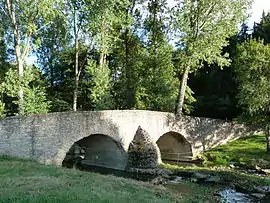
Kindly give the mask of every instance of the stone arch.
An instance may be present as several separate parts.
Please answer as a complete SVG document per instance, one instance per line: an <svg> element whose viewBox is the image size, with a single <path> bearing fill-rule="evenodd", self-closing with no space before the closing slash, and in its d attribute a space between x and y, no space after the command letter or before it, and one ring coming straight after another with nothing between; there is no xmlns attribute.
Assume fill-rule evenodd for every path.
<svg viewBox="0 0 270 203"><path fill-rule="evenodd" d="M69 167L69 163L77 157L83 156L82 164L92 166L103 167L123 170L125 168L127 163L127 154L121 143L110 136L103 134L93 134L83 138L79 140L74 143L66 154L66 156L61 165Z"/></svg>
<svg viewBox="0 0 270 203"><path fill-rule="evenodd" d="M185 137L179 133L171 131L162 135L156 142L160 150L161 156L161 158L163 162L178 161L186 161L191 160L192 156L192 147L191 145Z"/></svg>

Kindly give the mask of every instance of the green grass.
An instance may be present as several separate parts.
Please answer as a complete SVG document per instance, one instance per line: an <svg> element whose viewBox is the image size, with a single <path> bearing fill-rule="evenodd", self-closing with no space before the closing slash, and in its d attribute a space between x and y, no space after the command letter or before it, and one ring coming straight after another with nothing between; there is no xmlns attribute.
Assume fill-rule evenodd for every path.
<svg viewBox="0 0 270 203"><path fill-rule="evenodd" d="M214 165L222 165L227 166L231 163L235 163L237 165L249 167L254 167L255 165L259 166L263 168L270 168L270 155L266 151L266 141L264 135L260 134L261 135L254 135L244 138L239 139L230 143L212 149L206 152L199 157L204 160L204 164L209 166Z"/></svg>
<svg viewBox="0 0 270 203"><path fill-rule="evenodd" d="M149 183L107 175L101 175L96 173L84 172L72 169L66 169L54 166L47 166L39 164L35 162L0 156L0 203L25 203L29 202L42 203L76 203L93 202L97 203L102 202L115 203L144 202L154 202L158 203L175 202L204 202L208 200L208 202L216 202L215 198L213 194L214 190L212 188L202 187L196 184L185 182L174 188L159 186L155 186Z"/></svg>

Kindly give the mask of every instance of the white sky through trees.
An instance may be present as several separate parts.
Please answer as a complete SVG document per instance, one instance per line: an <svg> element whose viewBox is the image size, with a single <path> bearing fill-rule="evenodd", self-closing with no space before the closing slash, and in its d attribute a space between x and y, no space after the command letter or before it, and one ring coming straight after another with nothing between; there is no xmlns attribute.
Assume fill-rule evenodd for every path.
<svg viewBox="0 0 270 203"><path fill-rule="evenodd" d="M251 11L250 12L251 16L248 20L247 22L250 29L252 29L254 22L260 22L260 20L262 15L263 9L267 14L268 10L270 13L270 0L254 0ZM36 56L31 56L27 58L27 63L30 64L36 63ZM173 6L175 5L175 1L173 0L168 0L168 4L171 6Z"/></svg>
<svg viewBox="0 0 270 203"><path fill-rule="evenodd" d="M267 13L269 10L270 12L270 0L254 0L251 11L251 16L248 20L248 24L250 27L251 28L253 27L254 21L257 22L259 22L261 18L263 10ZM175 4L175 0L168 0L168 4L171 6L174 6Z"/></svg>
<svg viewBox="0 0 270 203"><path fill-rule="evenodd" d="M269 11L270 13L270 0L254 0L252 7L252 14L250 18L248 24L250 25L248 26L253 26L254 21L257 22L259 22L261 18L263 10L267 13Z"/></svg>

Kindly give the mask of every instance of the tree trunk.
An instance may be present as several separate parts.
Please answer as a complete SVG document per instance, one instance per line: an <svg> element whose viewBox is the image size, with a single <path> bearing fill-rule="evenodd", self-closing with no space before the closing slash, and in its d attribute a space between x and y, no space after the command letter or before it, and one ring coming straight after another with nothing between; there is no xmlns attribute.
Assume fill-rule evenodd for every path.
<svg viewBox="0 0 270 203"><path fill-rule="evenodd" d="M268 125L265 130L266 141L267 143L267 148L266 149L269 154L270 152L270 128Z"/></svg>
<svg viewBox="0 0 270 203"><path fill-rule="evenodd" d="M130 27L127 26L125 30L124 38L125 50L125 65L124 63L125 71L125 84L126 88L125 92L126 106L127 109L132 109L134 106L134 94L135 96L134 90L133 77L133 65L131 61L130 60L131 51L130 48L130 39L131 41L130 32ZM125 18L126 16L126 24L128 21L128 19L130 15L132 16L134 12L134 9L136 4L136 0L133 0L130 5L130 8L126 9Z"/></svg>
<svg viewBox="0 0 270 203"><path fill-rule="evenodd" d="M184 74L183 74L179 89L178 97L176 105L175 116L176 114L176 119L177 119L181 118L182 114L182 113L184 102L185 93L187 85L188 75L190 68L188 67L184 70Z"/></svg>
<svg viewBox="0 0 270 203"><path fill-rule="evenodd" d="M74 84L73 101L73 111L77 111L77 104L78 92L79 74L79 47L78 36L78 32L76 18L76 12L74 8L74 26L73 24L75 43L75 71Z"/></svg>
<svg viewBox="0 0 270 203"><path fill-rule="evenodd" d="M19 23L16 18L13 2L9 0L6 0L7 10L8 8L8 13L12 23L13 27L13 31L14 45L16 57L17 65L18 69L19 79L22 85L23 78L24 76L23 61L23 57L20 45L21 41L20 40L20 27ZM24 97L24 93L22 88L21 87L18 93L19 101L19 114L24 114L24 111L22 106L23 104Z"/></svg>
<svg viewBox="0 0 270 203"><path fill-rule="evenodd" d="M49 59L49 64L50 78L50 83L52 89L54 85L54 76L53 65L53 61L51 56Z"/></svg>
<svg viewBox="0 0 270 203"><path fill-rule="evenodd" d="M105 62L106 64L106 55L102 52L104 51L101 51L99 61L100 68L103 69L104 67Z"/></svg>
<svg viewBox="0 0 270 203"><path fill-rule="evenodd" d="M126 104L127 109L131 109L133 105L133 99L132 94L133 96L132 81L131 83L132 77L132 72L131 74L132 68L130 63L129 54L129 32L128 28L126 28L125 37L125 66L126 88Z"/></svg>
<svg viewBox="0 0 270 203"><path fill-rule="evenodd" d="M15 46L17 63L19 78L20 84L24 83L23 82L24 76L23 64L23 61L21 57L21 53L19 45L17 45ZM24 113L23 103L24 101L24 93L22 87L20 87L20 89L18 93L19 103L19 108L18 110L20 115L23 115Z"/></svg>
<svg viewBox="0 0 270 203"><path fill-rule="evenodd" d="M73 103L73 111L77 111L77 106L78 90L79 77L78 72L79 72L78 67L78 41L75 46L75 75L74 88Z"/></svg>

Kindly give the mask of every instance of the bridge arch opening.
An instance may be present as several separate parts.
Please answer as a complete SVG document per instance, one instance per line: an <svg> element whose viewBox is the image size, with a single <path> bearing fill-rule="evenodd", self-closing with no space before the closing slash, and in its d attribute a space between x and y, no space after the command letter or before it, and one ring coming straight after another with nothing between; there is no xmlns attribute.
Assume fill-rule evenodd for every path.
<svg viewBox="0 0 270 203"><path fill-rule="evenodd" d="M156 142L160 150L161 156L162 161L168 163L182 161L190 161L192 158L192 149L191 145L184 136L176 132L169 132L164 134L159 138L157 142Z"/></svg>
<svg viewBox="0 0 270 203"><path fill-rule="evenodd" d="M117 169L123 170L126 166L127 160L127 154L120 142L118 142L111 137L106 135L100 134L94 134L77 141L74 143L66 154L66 156L61 165L69 168L78 166L78 164L83 167L99 167Z"/></svg>

